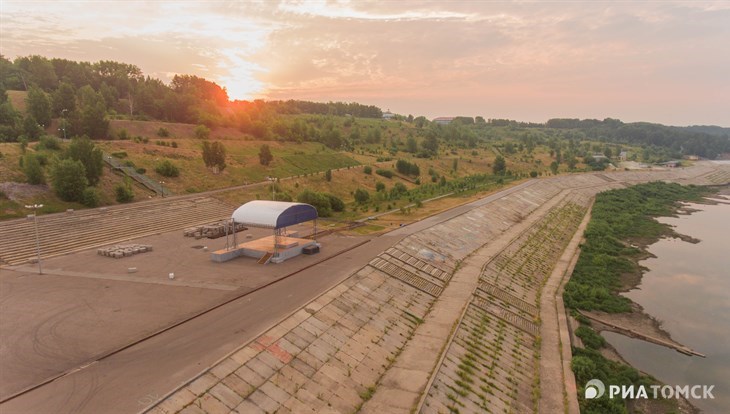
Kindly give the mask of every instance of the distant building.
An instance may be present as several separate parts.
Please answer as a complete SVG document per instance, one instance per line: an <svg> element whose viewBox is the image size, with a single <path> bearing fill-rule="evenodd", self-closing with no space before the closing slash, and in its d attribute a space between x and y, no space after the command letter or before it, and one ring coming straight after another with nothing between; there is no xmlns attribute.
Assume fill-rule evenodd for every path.
<svg viewBox="0 0 730 414"><path fill-rule="evenodd" d="M447 125L453 121L454 119L454 117L438 117L434 119L433 118L433 122L440 125Z"/></svg>
<svg viewBox="0 0 730 414"><path fill-rule="evenodd" d="M626 151L621 151L618 156L618 159L621 161L627 161L629 156L628 152Z"/></svg>
<svg viewBox="0 0 730 414"><path fill-rule="evenodd" d="M389 111L384 112L382 116L382 118L387 120L394 119L396 115L388 110Z"/></svg>
<svg viewBox="0 0 730 414"><path fill-rule="evenodd" d="M669 161L662 163L658 164L669 168L674 168L682 166L681 165L681 161L675 160L671 160L673 161Z"/></svg>
<svg viewBox="0 0 730 414"><path fill-rule="evenodd" d="M697 161L701 158L699 156L695 155L685 155L684 158L691 161Z"/></svg>
<svg viewBox="0 0 730 414"><path fill-rule="evenodd" d="M592 158L597 161L604 160L608 160L608 157L607 157L603 154L596 153L592 155Z"/></svg>

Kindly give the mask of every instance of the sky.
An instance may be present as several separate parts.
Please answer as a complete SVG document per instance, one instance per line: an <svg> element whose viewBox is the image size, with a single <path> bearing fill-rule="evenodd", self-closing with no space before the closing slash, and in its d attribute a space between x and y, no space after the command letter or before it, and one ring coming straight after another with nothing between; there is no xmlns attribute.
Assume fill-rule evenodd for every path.
<svg viewBox="0 0 730 414"><path fill-rule="evenodd" d="M477 116L543 122L551 118L617 118L626 122L645 121L676 125L717 125L730 127L730 0L711 2L689 1L394 1L108 1L0 1L0 53L10 59L34 54L83 61L114 60L139 66L145 74L169 82L175 74L193 74L225 86L232 99L294 99L359 102L404 115L445 116Z"/></svg>

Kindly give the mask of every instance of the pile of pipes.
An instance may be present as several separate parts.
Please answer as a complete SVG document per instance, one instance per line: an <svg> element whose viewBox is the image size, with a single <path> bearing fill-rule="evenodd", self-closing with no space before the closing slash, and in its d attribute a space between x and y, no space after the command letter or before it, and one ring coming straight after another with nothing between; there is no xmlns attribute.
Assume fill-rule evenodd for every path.
<svg viewBox="0 0 730 414"><path fill-rule="evenodd" d="M132 256L132 255L152 251L152 245L130 244L125 245L116 245L108 247L98 249L97 252L99 255L116 258L120 258Z"/></svg>
<svg viewBox="0 0 730 414"><path fill-rule="evenodd" d="M234 227L230 221L226 221L217 223L205 225L184 229L184 237L195 237L197 240L204 237L212 239L222 237L228 234L232 234L234 231L237 232L248 230L243 224L236 223Z"/></svg>

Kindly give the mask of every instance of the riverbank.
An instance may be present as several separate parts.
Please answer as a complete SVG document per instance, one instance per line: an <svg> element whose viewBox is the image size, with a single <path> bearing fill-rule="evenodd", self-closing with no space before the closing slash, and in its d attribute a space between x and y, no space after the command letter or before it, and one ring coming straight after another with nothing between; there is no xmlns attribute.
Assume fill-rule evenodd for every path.
<svg viewBox="0 0 730 414"><path fill-rule="evenodd" d="M680 201L702 202L704 197L714 193L716 189L661 183L650 183L612 191L597 195L581 254L570 281L566 286L564 299L573 316L581 325L573 332L583 347L573 349L572 367L579 387L578 396L582 412L626 412L660 413L671 412L694 413L699 411L684 400L626 400L605 398L585 400L583 386L589 379L599 379L607 385L642 385L661 384L656 379L631 367L601 335L602 330L625 334L629 333L675 349L691 350L672 338L669 332L663 328L661 322L645 312L642 307L620 294L638 286L644 270L638 262L652 256L646 248L663 237L675 237L692 242L698 241L678 234L671 227L656 220L655 217L672 216L683 213Z"/></svg>

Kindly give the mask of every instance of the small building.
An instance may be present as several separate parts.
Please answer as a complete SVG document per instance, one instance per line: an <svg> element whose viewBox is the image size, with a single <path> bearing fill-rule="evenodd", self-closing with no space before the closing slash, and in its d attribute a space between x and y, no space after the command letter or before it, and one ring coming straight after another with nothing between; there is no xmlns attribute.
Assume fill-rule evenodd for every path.
<svg viewBox="0 0 730 414"><path fill-rule="evenodd" d="M610 159L609 158L603 154L598 153L594 153L592 156L593 159L597 161L606 160Z"/></svg>
<svg viewBox="0 0 730 414"><path fill-rule="evenodd" d="M388 110L387 111L383 113L382 118L386 120L390 120L395 118L396 114L393 113Z"/></svg>
<svg viewBox="0 0 730 414"><path fill-rule="evenodd" d="M455 118L456 117L438 117L433 119L433 122L439 125L447 125L451 123Z"/></svg>
<svg viewBox="0 0 730 414"><path fill-rule="evenodd" d="M627 161L629 156L629 153L626 151L621 151L618 156L619 161Z"/></svg>
<svg viewBox="0 0 730 414"><path fill-rule="evenodd" d="M677 160L672 160L662 163L659 164L659 165L670 168L674 168L682 166L681 165L681 161Z"/></svg>
<svg viewBox="0 0 730 414"><path fill-rule="evenodd" d="M683 158L692 161L697 161L701 158L699 156L695 155L687 155Z"/></svg>
<svg viewBox="0 0 730 414"><path fill-rule="evenodd" d="M316 224L318 216L317 210L310 204L273 201L255 200L242 205L234 211L231 218L232 224L250 227L272 229L273 235L239 244L236 239L236 232L232 234L233 242L229 243L229 235L226 236L226 248L211 253L211 260L218 262L224 262L240 256L246 256L256 258L260 264L273 263L279 263L303 253L312 254L319 252L320 245L316 240ZM299 238L297 233L286 231L288 227L311 221L314 223L313 239Z"/></svg>

